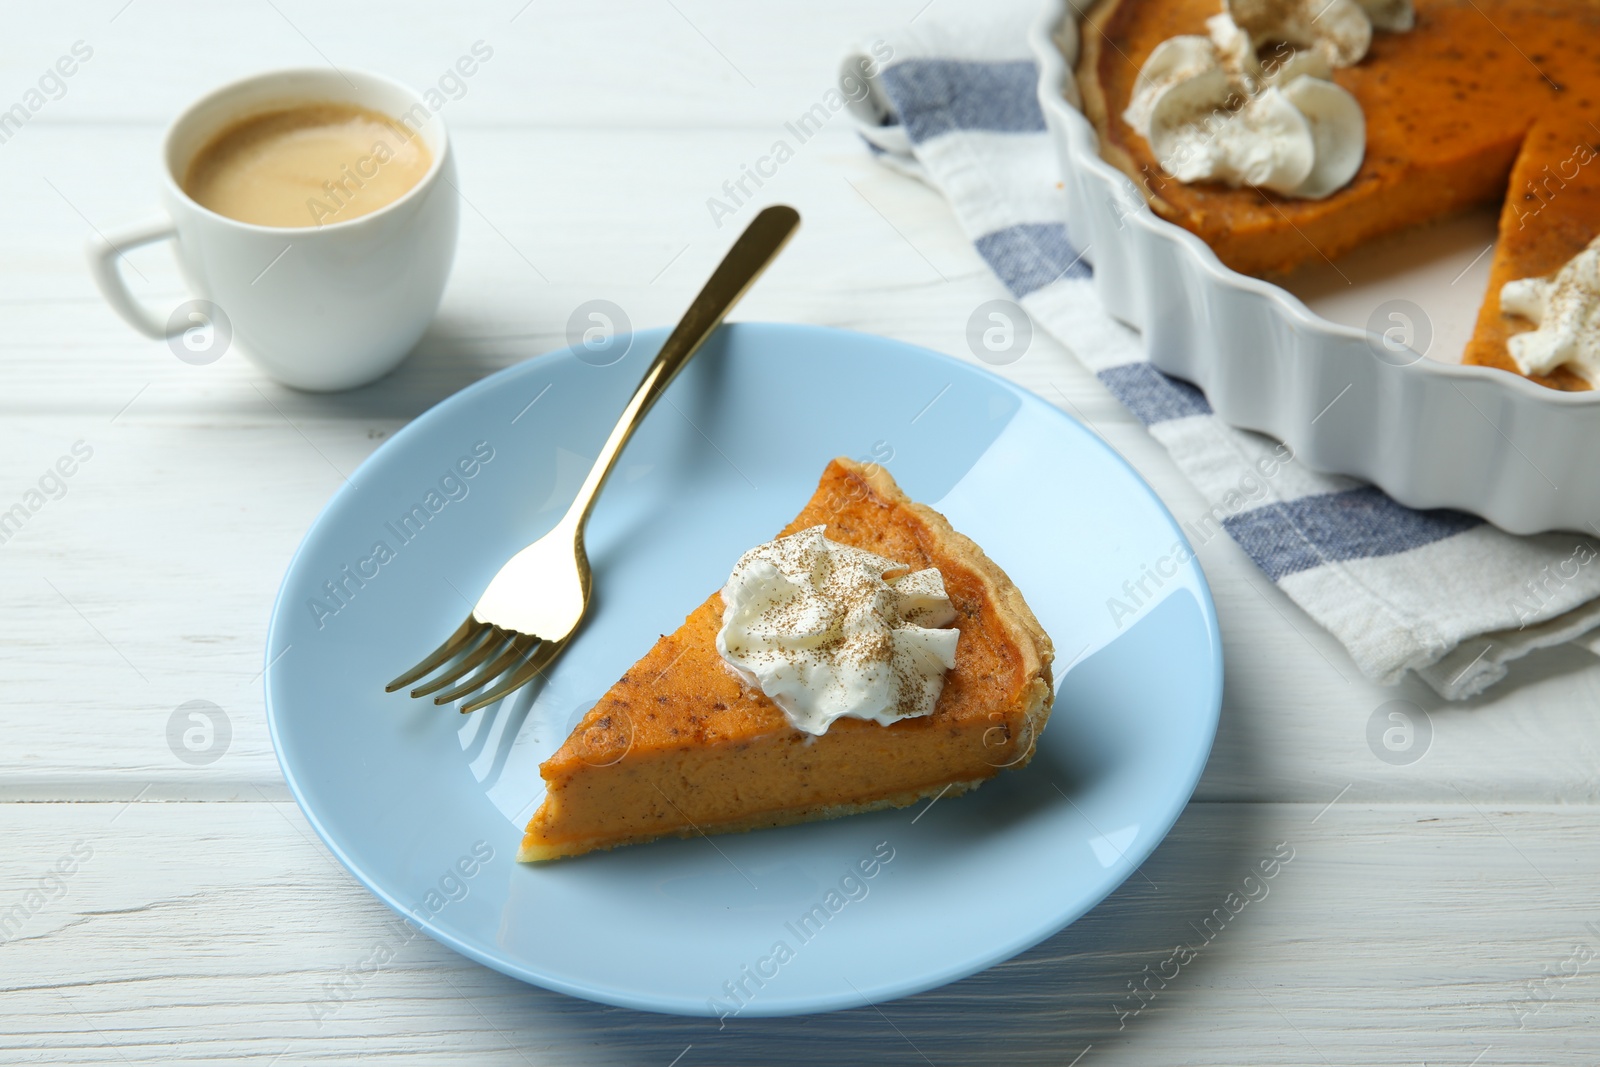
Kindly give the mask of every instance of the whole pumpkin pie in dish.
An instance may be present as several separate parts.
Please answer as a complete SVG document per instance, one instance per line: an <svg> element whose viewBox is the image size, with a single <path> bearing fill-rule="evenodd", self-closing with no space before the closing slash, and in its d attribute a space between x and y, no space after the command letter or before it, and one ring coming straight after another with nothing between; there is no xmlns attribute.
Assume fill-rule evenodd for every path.
<svg viewBox="0 0 1600 1067"><path fill-rule="evenodd" d="M1416 0L1413 4L1336 0L1104 0L1084 18L1078 77L1086 115L1098 130L1102 156L1132 177L1155 213L1199 235L1232 269L1255 276L1279 275L1309 261L1331 260L1378 237L1484 205L1504 203L1500 245L1477 333L1465 354L1465 361L1519 371L1506 342L1536 324L1504 315L1499 296L1504 283L1556 272L1600 234L1589 164L1600 141L1600 2L1589 0ZM1303 59L1312 59L1316 83L1349 100L1361 151L1341 185L1309 194L1270 184L1180 179L1155 147L1137 100L1156 74L1194 76L1198 68L1150 61L1159 49L1176 56L1172 38L1213 38L1224 66L1229 37L1217 27L1218 14L1271 27L1250 40L1257 74L1274 59L1289 58L1279 87L1287 94ZM1340 59L1340 43L1306 30L1325 11L1349 12L1359 6L1373 17L1362 47ZM1587 378L1565 366L1528 375L1542 384L1563 389L1590 388ZM1313 140L1334 127L1327 110L1302 107ZM1540 190L1541 210L1530 219L1521 197L1529 181ZM1260 121L1283 120L1283 108Z"/></svg>
<svg viewBox="0 0 1600 1067"><path fill-rule="evenodd" d="M883 468L838 458L829 464L812 499L775 541L745 553L722 592L713 594L616 681L540 769L548 792L526 829L518 859L546 860L665 837L751 830L911 804L920 799L959 794L1031 759L1052 707L1051 642L1006 574L934 510L909 500Z"/></svg>

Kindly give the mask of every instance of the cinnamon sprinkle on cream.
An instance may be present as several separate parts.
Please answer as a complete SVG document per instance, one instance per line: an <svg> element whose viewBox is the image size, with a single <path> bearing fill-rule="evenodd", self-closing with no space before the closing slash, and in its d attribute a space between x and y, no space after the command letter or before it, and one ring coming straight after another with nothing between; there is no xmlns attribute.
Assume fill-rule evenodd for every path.
<svg viewBox="0 0 1600 1067"><path fill-rule="evenodd" d="M839 717L852 717L884 724L931 713L942 690L945 672L953 666L959 631L949 626L957 618L937 569L914 570L887 558L827 539L822 525L753 548L740 558L723 590L725 611L716 646L725 661L740 677L773 700L797 729L819 736Z"/></svg>

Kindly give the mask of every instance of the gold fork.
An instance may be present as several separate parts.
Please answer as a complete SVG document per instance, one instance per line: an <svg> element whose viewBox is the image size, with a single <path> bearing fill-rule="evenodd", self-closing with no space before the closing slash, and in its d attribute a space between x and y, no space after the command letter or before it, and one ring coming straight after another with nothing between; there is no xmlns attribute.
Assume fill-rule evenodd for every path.
<svg viewBox="0 0 1600 1067"><path fill-rule="evenodd" d="M592 581L583 535L592 507L622 450L649 410L740 298L783 249L801 221L794 208L773 205L760 212L733 245L658 352L605 443L568 511L551 531L513 556L496 574L465 621L436 650L385 687L391 693L421 679L460 655L460 659L439 675L410 691L413 698L435 694L435 705L445 705L492 685L488 691L461 705L462 714L490 705L532 681L554 660L580 625L588 606ZM452 686L461 678L486 663L473 677Z"/></svg>

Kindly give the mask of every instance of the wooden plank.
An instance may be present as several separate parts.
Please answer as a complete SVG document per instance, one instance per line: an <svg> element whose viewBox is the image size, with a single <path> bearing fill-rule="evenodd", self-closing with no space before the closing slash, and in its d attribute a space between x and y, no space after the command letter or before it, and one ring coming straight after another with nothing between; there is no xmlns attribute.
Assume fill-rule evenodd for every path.
<svg viewBox="0 0 1600 1067"><path fill-rule="evenodd" d="M92 5L51 5L25 13L26 28L6 51L18 94L79 39L93 47L93 55L67 83L66 95L50 100L29 125L162 124L210 88L254 71L292 66L331 66L379 70L422 91L437 86L449 99L443 111L455 125L536 123L585 127L601 123L648 128L766 123L802 113L830 87L845 45L878 37L877 28L903 27L924 8L924 0L887 0L771 5L754 20L740 7L701 0L608 0L592 3L534 3L512 0L397 11L373 0L336 5L287 0L220 10L199 0L110 0ZM492 49L492 56L457 85L441 80L478 40ZM226 40L226 47L199 45Z"/></svg>
<svg viewBox="0 0 1600 1067"><path fill-rule="evenodd" d="M457 1062L469 1055L494 1063L706 1063L809 1062L1066 1064L1092 1046L1080 1063L1299 1064L1590 1064L1600 1020L1600 917L1588 892L1600 874L1600 855L1588 846L1600 824L1600 808L1569 806L1477 810L1467 805L1357 805L1194 804L1142 871L1076 925L1019 958L961 983L882 1006L794 1020L688 1020L606 1008L529 987L464 960L426 938L398 941L392 915L331 861L292 806L261 803L4 805L6 840L0 906L16 903L74 848L90 853L0 950L0 1059L83 1063L254 1062ZM394 948L393 963L353 978L379 942Z"/></svg>

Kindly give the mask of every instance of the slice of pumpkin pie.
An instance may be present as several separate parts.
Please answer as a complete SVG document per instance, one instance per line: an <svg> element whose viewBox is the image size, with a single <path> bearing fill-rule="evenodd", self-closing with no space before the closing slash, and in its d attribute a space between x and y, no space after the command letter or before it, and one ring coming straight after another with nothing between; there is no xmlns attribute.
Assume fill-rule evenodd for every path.
<svg viewBox="0 0 1600 1067"><path fill-rule="evenodd" d="M1012 582L972 541L953 530L942 514L908 499L884 469L837 458L829 464L810 503L776 540L745 553L727 582L620 678L540 769L548 793L526 828L519 860L546 860L665 837L751 830L906 805L923 798L958 794L1031 759L1052 704L1052 644Z"/></svg>

